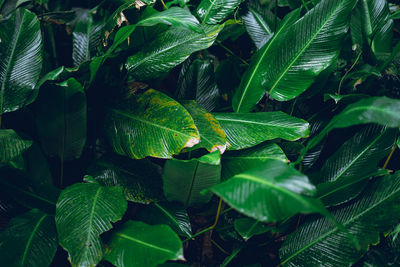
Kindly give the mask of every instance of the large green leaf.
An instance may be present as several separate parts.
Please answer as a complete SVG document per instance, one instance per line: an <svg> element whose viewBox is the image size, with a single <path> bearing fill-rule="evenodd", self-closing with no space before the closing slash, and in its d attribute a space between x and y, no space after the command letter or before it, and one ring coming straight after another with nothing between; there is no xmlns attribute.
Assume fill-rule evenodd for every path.
<svg viewBox="0 0 400 267"><path fill-rule="evenodd" d="M308 136L309 132L309 124L305 121L288 115L282 112L279 111L275 112L245 113L214 113L215 118L219 121L223 129L227 136L228 141L230 145L229 149L234 150L251 147L265 141L280 138L290 141L293 141Z"/></svg>
<svg viewBox="0 0 400 267"><path fill-rule="evenodd" d="M169 226L165 225L161 225L151 226L138 221L127 221L117 232L113 233L110 243L108 243L108 249L106 253L105 259L118 267L140 267L145 266L152 267L162 263L168 260L183 260L183 251L181 242L178 236L173 232Z"/></svg>
<svg viewBox="0 0 400 267"><path fill-rule="evenodd" d="M14 218L9 222L7 227L4 231L0 233L0 264L3 266L38 267L49 266L52 261L58 247L56 231L54 221L54 217L46 214L38 210L34 209L24 214Z"/></svg>
<svg viewBox="0 0 400 267"><path fill-rule="evenodd" d="M68 251L69 255L69 259L73 266L94 266L99 263L103 256L104 248L99 235L111 229L112 227L111 222L115 222L121 219L127 208L127 203L120 187L104 187L94 183L90 183L86 184L78 183L64 189L58 199L55 219L58 233L59 242L62 247Z"/></svg>
<svg viewBox="0 0 400 267"><path fill-rule="evenodd" d="M125 66L128 71L130 79L139 80L145 80L152 79L165 73L166 73L189 57L192 53L207 48L212 45L223 26L218 25L214 26L202 26L201 28L205 33L195 33L191 31L176 27L172 27L168 30L158 35L156 39L148 44L136 54L128 58Z"/></svg>
<svg viewBox="0 0 400 267"><path fill-rule="evenodd" d="M41 87L38 98L34 105L35 117L38 135L44 152L48 155L56 155L63 160L71 160L80 157L86 141L87 125L87 119L86 96L81 84L73 78L68 79L68 80L58 84L46 84Z"/></svg>
<svg viewBox="0 0 400 267"><path fill-rule="evenodd" d="M107 113L105 121L106 130L106 134L115 152L122 155L126 155L132 158L140 159L149 156L164 158L171 158L173 154L178 154L184 147L191 147L199 142L200 136L192 118L185 108L171 98L160 92L150 89L138 97L132 96L127 99L124 103L120 103L118 107L110 108Z"/></svg>
<svg viewBox="0 0 400 267"><path fill-rule="evenodd" d="M238 7L243 0L202 0L198 6L196 10L197 15L199 16L203 23L212 24L216 24L222 21L229 15L234 11L234 9Z"/></svg>
<svg viewBox="0 0 400 267"><path fill-rule="evenodd" d="M323 184L318 184L318 195L324 204L329 206L336 205L345 202L359 194L366 184L365 178L370 174L376 172L377 166L381 159L387 156L390 152L394 144L397 130L393 129L387 129L383 126L369 126L356 134L349 140L344 143L331 157L326 160L315 182ZM356 181L360 182L360 179L362 182L355 184ZM359 178L364 178L363 181Z"/></svg>
<svg viewBox="0 0 400 267"><path fill-rule="evenodd" d="M32 145L32 141L22 137L13 130L9 129L3 129L1 130L0 131L0 163L5 163L15 158L20 155Z"/></svg>
<svg viewBox="0 0 400 267"><path fill-rule="evenodd" d="M400 181L399 172L394 175L376 179L360 197L355 201L345 206L336 209L331 213L339 222L343 224L356 239L358 239L361 249L355 249L345 234L329 221L324 218L311 218L305 223L295 232L287 237L280 250L281 262L286 266L325 266L329 264L328 266L350 266L361 258L362 255L368 250L370 245L380 242L380 233L391 229L398 221L400 217L400 206L398 200L400 196Z"/></svg>
<svg viewBox="0 0 400 267"><path fill-rule="evenodd" d="M338 56L341 46L341 42L347 31L350 13L357 0L323 0L303 17L287 29L284 34L274 39L262 49L257 54L252 61L248 71L245 75L235 97L234 106L234 110L245 112L251 110L267 91L271 98L281 101L291 100L306 90L314 81L318 74L329 66Z"/></svg>
<svg viewBox="0 0 400 267"><path fill-rule="evenodd" d="M225 153L222 157L222 179L225 180L259 165L272 159L279 160L285 162L289 162L286 156L282 150L277 144L273 143L264 143L257 146L251 148L235 151L229 151Z"/></svg>
<svg viewBox="0 0 400 267"><path fill-rule="evenodd" d="M219 150L201 157L189 160L181 160L173 159L166 162L163 172L163 183L164 193L168 201L177 201L181 203L186 207L202 204L209 202L212 196L210 192L201 195L201 191L217 184L220 180L221 172L220 155Z"/></svg>
<svg viewBox="0 0 400 267"><path fill-rule="evenodd" d="M195 100L205 109L210 112L219 106L220 98L219 90L215 80L214 69L214 60L210 58L206 59L196 59L192 60L189 58L183 65L178 80L176 98L186 100Z"/></svg>
<svg viewBox="0 0 400 267"><path fill-rule="evenodd" d="M192 235L190 220L187 212L183 206L176 203L164 202L162 203L155 203L145 207L139 211L136 215L138 219L148 224L155 225L162 224L169 225L178 235L188 237Z"/></svg>
<svg viewBox="0 0 400 267"><path fill-rule="evenodd" d="M24 9L18 9L5 21L0 22L0 56L1 60L0 67L0 115L4 113L14 111L24 106L33 102L35 96L34 92L36 82L38 81L42 66L42 40L39 21L36 15Z"/></svg>
<svg viewBox="0 0 400 267"><path fill-rule="evenodd" d="M224 153L228 145L225 132L223 131L219 122L215 119L213 115L209 113L198 104L194 101L183 101L184 106L191 115L200 134L200 143L193 148L205 147L210 153L214 151L219 150L222 155Z"/></svg>
<svg viewBox="0 0 400 267"><path fill-rule="evenodd" d="M163 191L162 191L161 168L155 164L146 159L142 160L133 160L125 157L113 156L107 156L109 157L104 157L95 162L88 170L88 174L94 178L98 183L104 186L121 186L127 200L143 204L156 201L162 200Z"/></svg>
<svg viewBox="0 0 400 267"><path fill-rule="evenodd" d="M242 213L257 220L264 222L275 222L286 219L298 213L308 213L319 212L323 214L328 214L320 201L310 197L316 192L315 187L311 184L306 176L283 162L275 160L270 160L254 168L240 174L234 176L228 180L209 189L219 196L232 207Z"/></svg>
<svg viewBox="0 0 400 267"><path fill-rule="evenodd" d="M359 101L346 107L343 111L334 117L322 131L308 142L307 149L310 149L317 145L326 135L330 130L337 128L343 128L355 125L371 123L387 126L392 128L396 128L400 127L400 100L387 98L388 97L371 97Z"/></svg>

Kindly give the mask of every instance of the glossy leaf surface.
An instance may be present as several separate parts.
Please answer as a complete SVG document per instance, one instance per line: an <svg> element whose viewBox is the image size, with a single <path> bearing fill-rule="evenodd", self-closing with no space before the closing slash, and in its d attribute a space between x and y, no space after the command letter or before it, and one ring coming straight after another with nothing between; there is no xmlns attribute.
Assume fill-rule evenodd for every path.
<svg viewBox="0 0 400 267"><path fill-rule="evenodd" d="M58 246L54 217L46 214L38 210L34 209L11 220L6 228L0 234L0 263L4 266L17 266L36 267L49 266L52 261Z"/></svg>
<svg viewBox="0 0 400 267"><path fill-rule="evenodd" d="M161 225L151 226L138 221L128 221L119 230L114 233L108 246L109 248L105 257L106 260L118 267L136 267L147 266L151 267L163 263L168 260L174 260L183 259L183 253L181 241L177 235L173 232L169 226L165 225Z"/></svg>
<svg viewBox="0 0 400 267"><path fill-rule="evenodd" d="M107 137L112 146L114 151L119 154L128 156L135 159L140 159L149 156L163 158L171 158L173 154L178 154L184 147L191 147L200 142L200 136L192 118L185 108L177 102L164 94L160 92L150 89L138 97L132 96L123 103L116 107L109 109L106 118L105 124Z"/></svg>
<svg viewBox="0 0 400 267"><path fill-rule="evenodd" d="M14 111L34 101L34 95L35 85L39 78L42 65L42 38L40 28L40 24L35 14L22 8L15 11L8 20L0 22L0 56L1 60L0 65L0 115L4 113Z"/></svg>
<svg viewBox="0 0 400 267"><path fill-rule="evenodd" d="M198 6L196 10L197 15L199 16L203 23L212 24L216 24L222 21L236 9L240 4L243 0L202 0Z"/></svg>
<svg viewBox="0 0 400 267"><path fill-rule="evenodd" d="M125 199L121 188L117 187L104 187L94 183L86 184L77 183L63 190L57 203L56 218L55 216L59 241L60 245L68 252L70 261L73 266L94 266L99 263L103 256L104 248L99 235L111 229L112 227L111 222L115 222L121 219L127 208L127 203Z"/></svg>
<svg viewBox="0 0 400 267"><path fill-rule="evenodd" d="M257 235L265 233L271 230L272 228L267 226L264 224L256 220L249 218L239 218L234 221L234 225L235 229L243 238L246 242L248 240L255 235Z"/></svg>
<svg viewBox="0 0 400 267"><path fill-rule="evenodd" d="M138 81L152 79L166 73L189 57L191 53L207 48L212 45L221 29L222 29L222 26L217 25L215 26L202 26L201 28L205 33L195 33L189 30L185 30L181 28L173 27L166 31L158 35L156 39L148 44L139 52L127 59L125 66L129 73L129 78Z"/></svg>
<svg viewBox="0 0 400 267"><path fill-rule="evenodd" d="M220 181L221 173L220 155L219 150L201 157L189 160L181 160L173 159L166 162L163 172L163 183L164 193L168 201L176 201L182 203L185 207L204 204L210 201L212 194L209 192L205 194L201 194L201 191L215 185Z"/></svg>
<svg viewBox="0 0 400 267"><path fill-rule="evenodd" d="M316 212L327 213L320 201L311 197L315 192L315 187L311 184L306 176L281 161L271 160L259 166L237 175L224 182L213 187L210 190L219 196L232 207L242 213L257 220L264 222L274 222L285 219L299 213L311 213Z"/></svg>
<svg viewBox="0 0 400 267"><path fill-rule="evenodd" d="M360 197L356 201L335 210L331 213L338 221L348 228L349 232L358 239L361 246L360 250L355 249L353 245L348 239L346 235L325 218L315 218L308 221L304 224L294 233L288 236L280 251L282 263L288 266L319 265L329 262L331 266L349 266L356 262L368 249L371 244L375 244L380 241L379 233L389 230L399 219L398 215L392 216L400 213L400 207L397 200L400 194L400 184L399 173L394 175L376 179Z"/></svg>
<svg viewBox="0 0 400 267"><path fill-rule="evenodd" d="M305 121L288 115L279 111L277 112L249 113L213 113L214 117L218 120L227 136L227 139L230 145L229 150L236 150L251 147L267 140L271 140L276 138L280 138L291 141L297 140L304 137L307 137L309 133L309 124Z"/></svg>
<svg viewBox="0 0 400 267"><path fill-rule="evenodd" d="M22 137L13 130L9 129L3 129L1 130L0 131L0 163L5 163L20 155L25 151L32 145L32 141Z"/></svg>

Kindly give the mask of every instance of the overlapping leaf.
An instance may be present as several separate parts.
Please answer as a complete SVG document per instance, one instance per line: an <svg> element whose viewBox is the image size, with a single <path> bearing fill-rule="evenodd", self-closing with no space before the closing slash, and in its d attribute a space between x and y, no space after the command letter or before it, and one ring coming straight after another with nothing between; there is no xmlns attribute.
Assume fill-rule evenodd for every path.
<svg viewBox="0 0 400 267"><path fill-rule="evenodd" d="M246 242L248 240L255 235L257 235L265 233L271 230L272 228L273 227L269 227L262 223L256 220L249 218L239 218L234 221L234 225L235 229L243 238Z"/></svg>
<svg viewBox="0 0 400 267"><path fill-rule="evenodd" d="M54 222L54 217L46 214L38 210L34 209L24 214L14 218L10 221L6 229L0 233L0 263L4 266L38 267L49 266L52 261L58 247L55 223Z"/></svg>
<svg viewBox="0 0 400 267"><path fill-rule="evenodd" d="M32 141L28 139L22 137L13 130L9 129L4 129L0 130L0 163L5 163L11 160L20 155L32 145Z"/></svg>
<svg viewBox="0 0 400 267"><path fill-rule="evenodd" d="M302 93L313 83L316 76L322 71L329 66L338 55L341 48L341 41L347 32L350 13L357 0L323 0L311 10L303 17L275 39L271 39L270 43L265 45L255 56L237 91L233 104L235 110L243 112L250 111L267 91L271 98L281 101L291 100Z"/></svg>
<svg viewBox="0 0 400 267"><path fill-rule="evenodd" d="M151 226L138 221L128 221L116 232L112 235L105 258L108 261L118 267L136 267L147 266L152 267L162 263L168 260L174 260L183 259L183 251L181 242L178 236L173 232L169 226L165 225L161 225Z"/></svg>
<svg viewBox="0 0 400 267"><path fill-rule="evenodd" d="M212 196L210 192L202 195L201 191L219 183L221 175L220 155L219 150L201 157L189 160L181 160L173 159L166 162L163 172L163 183L164 193L168 201L177 201L183 204L185 207L203 204L209 202Z"/></svg>
<svg viewBox="0 0 400 267"><path fill-rule="evenodd" d="M71 186L62 191L57 203L56 218L55 216L59 241L60 245L68 251L70 261L73 266L94 266L99 263L103 256L104 248L99 235L111 229L112 227L111 222L115 222L121 219L127 208L127 204L121 188L117 187L104 187L94 183L82 184L78 183Z"/></svg>
<svg viewBox="0 0 400 267"><path fill-rule="evenodd" d="M14 111L24 106L33 102L35 96L34 91L36 82L38 81L42 66L42 39L39 20L37 19L36 15L22 8L17 10L5 21L0 22L0 81L0 115L4 113Z"/></svg>
<svg viewBox="0 0 400 267"><path fill-rule="evenodd" d="M196 10L197 15L199 16L203 23L212 24L216 24L222 21L236 9L240 4L244 0L202 0L198 6Z"/></svg>
<svg viewBox="0 0 400 267"><path fill-rule="evenodd" d="M110 108L105 119L106 134L115 152L122 155L126 155L132 158L140 159L149 156L164 158L171 158L173 154L178 154L184 147L191 147L199 142L200 136L192 118L185 108L169 97L157 91L150 89L138 97L132 96L123 103L120 103L118 107Z"/></svg>
<svg viewBox="0 0 400 267"><path fill-rule="evenodd" d="M218 25L213 26L202 26L201 28L205 33L195 33L189 30L185 30L181 28L173 27L166 31L158 35L156 39L145 46L144 48L134 55L128 58L125 66L128 71L130 79L139 80L141 81L151 79L166 73L189 57L191 53L207 48L212 45L223 26Z"/></svg>
<svg viewBox="0 0 400 267"><path fill-rule="evenodd" d="M309 132L309 124L305 121L288 115L279 111L277 112L249 113L216 113L212 115L219 121L223 129L227 136L227 139L230 145L229 149L234 150L251 147L267 140L271 140L277 138L281 138L286 140L293 141L308 136Z"/></svg>
<svg viewBox="0 0 400 267"><path fill-rule="evenodd" d="M370 245L378 243L380 239L380 233L389 230L399 220L400 208L398 204L398 199L400 196L400 181L399 172L394 175L376 179L360 197L355 201L332 212L333 216L349 230L349 231L359 242L361 249L357 250L349 240L347 235L340 230L325 218L311 218L305 223L295 232L288 236L280 251L280 256L284 266L311 266L326 265L327 263L331 266L350 266L360 259L363 254L368 250Z"/></svg>

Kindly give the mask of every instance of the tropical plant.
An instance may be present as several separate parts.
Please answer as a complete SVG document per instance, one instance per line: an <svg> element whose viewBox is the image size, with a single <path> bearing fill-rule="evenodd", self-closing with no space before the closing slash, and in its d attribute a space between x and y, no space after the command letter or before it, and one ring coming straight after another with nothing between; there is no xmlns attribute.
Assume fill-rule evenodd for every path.
<svg viewBox="0 0 400 267"><path fill-rule="evenodd" d="M197 266L400 266L400 152L400 2L396 0L100 0L91 1L0 0L0 266Z"/></svg>

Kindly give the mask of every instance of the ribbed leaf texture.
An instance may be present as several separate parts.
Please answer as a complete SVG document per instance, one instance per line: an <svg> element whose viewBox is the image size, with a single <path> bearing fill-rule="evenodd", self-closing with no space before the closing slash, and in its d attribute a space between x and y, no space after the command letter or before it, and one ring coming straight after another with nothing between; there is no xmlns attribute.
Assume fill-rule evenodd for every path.
<svg viewBox="0 0 400 267"><path fill-rule="evenodd" d="M108 246L109 248L105 257L106 260L118 267L140 267L145 266L152 267L162 263L168 260L183 260L183 251L181 241L177 235L173 232L169 226L165 225L159 225L151 226L139 221L128 221L118 231L114 233Z"/></svg>
<svg viewBox="0 0 400 267"><path fill-rule="evenodd" d="M88 174L96 180L100 184L104 186L119 186L123 189L126 199L133 202L146 204L150 202L155 202L163 199L161 173L162 171L160 167L146 159L144 160L132 160L126 157L114 156L108 156L100 159L93 164L88 170Z"/></svg>
<svg viewBox="0 0 400 267"><path fill-rule="evenodd" d="M203 195L201 191L217 184L220 182L221 170L220 155L219 150L201 157L188 160L181 160L173 159L166 162L163 172L163 183L164 193L168 201L176 201L182 203L185 207L198 205L207 203L211 200L212 194L209 192Z"/></svg>
<svg viewBox="0 0 400 267"><path fill-rule="evenodd" d="M57 203L56 218L56 223L60 245L69 252L69 260L73 266L94 266L102 260L104 247L100 238L100 234L109 230L112 228L111 222L115 222L121 219L127 208L127 204L121 188L117 187L104 187L94 183L83 184L77 183L63 190Z"/></svg>
<svg viewBox="0 0 400 267"><path fill-rule="evenodd" d="M295 232L289 235L280 250L280 256L284 266L350 266L360 259L364 253L368 250L370 245L380 242L380 233L391 229L398 221L400 217L400 206L398 200L400 196L400 176L397 172L395 175L389 175L375 180L366 190L363 194L354 201L342 207L336 209L331 213L337 220L345 226L348 230L358 241L361 246L361 250L357 250L349 240L348 235L333 225L332 222L324 218L311 218L305 223Z"/></svg>
<svg viewBox="0 0 400 267"><path fill-rule="evenodd" d="M201 28L205 33L197 33L177 27L172 27L168 30L158 35L156 39L148 44L139 52L127 59L125 66L129 74L129 78L138 81L153 79L169 71L173 68L181 63L194 52L201 50L206 49L212 45L223 26L220 25L210 26L203 25Z"/></svg>
<svg viewBox="0 0 400 267"><path fill-rule="evenodd" d="M240 4L244 0L202 0L198 6L196 10L197 16L201 19L203 23L212 24L216 24L222 21L236 9Z"/></svg>
<svg viewBox="0 0 400 267"><path fill-rule="evenodd" d="M49 266L52 261L58 247L54 217L46 214L38 210L34 209L26 213L14 218L9 222L7 227L0 234L0 262L1 266L41 267L45 266Z"/></svg>
<svg viewBox="0 0 400 267"><path fill-rule="evenodd" d="M32 141L22 137L15 132L14 130L8 129L3 129L1 130L0 131L0 163L5 163L15 158L20 155L25 151L32 145Z"/></svg>
<svg viewBox="0 0 400 267"><path fill-rule="evenodd" d="M357 0L323 0L311 10L303 17L286 30L285 34L279 36L277 40L259 51L259 55L256 55L252 61L247 74L244 78L238 92L237 100L234 103L234 110L245 112L251 110L264 94L267 90L271 98L281 101L291 100L302 93L313 83L316 76L333 62L338 56L341 46L341 42L347 31L349 24L349 15Z"/></svg>
<svg viewBox="0 0 400 267"><path fill-rule="evenodd" d="M186 109L173 99L160 92L150 89L138 97L132 96L123 103L122 102L116 107L109 109L105 120L106 134L115 152L119 154L128 156L135 159L140 159L149 156L163 158L171 158L173 154L178 154L184 147L191 147L200 142L200 136L192 118Z"/></svg>
<svg viewBox="0 0 400 267"><path fill-rule="evenodd" d="M308 136L309 132L309 124L305 121L288 115L279 111L277 112L249 113L214 113L215 118L219 121L223 129L227 136L228 141L230 145L229 150L236 150L251 147L267 140L271 140L277 138L281 138L286 140L293 141Z"/></svg>
<svg viewBox="0 0 400 267"><path fill-rule="evenodd" d="M42 66L42 38L40 28L40 24L35 14L22 8L17 10L6 20L0 22L0 92L0 115L4 113L14 111L24 106L33 102L35 96L34 91L36 82L38 81Z"/></svg>

